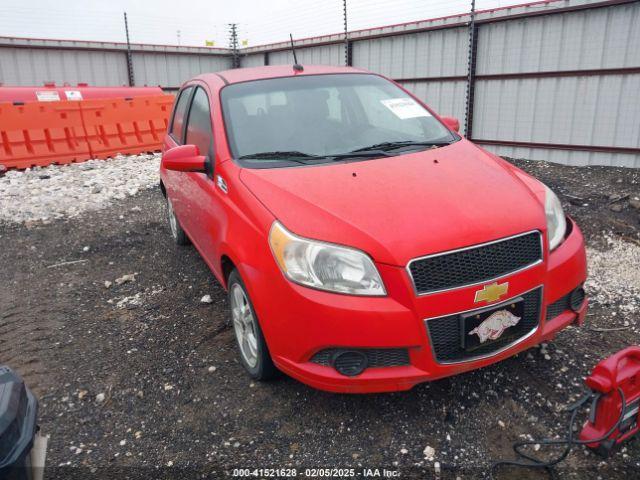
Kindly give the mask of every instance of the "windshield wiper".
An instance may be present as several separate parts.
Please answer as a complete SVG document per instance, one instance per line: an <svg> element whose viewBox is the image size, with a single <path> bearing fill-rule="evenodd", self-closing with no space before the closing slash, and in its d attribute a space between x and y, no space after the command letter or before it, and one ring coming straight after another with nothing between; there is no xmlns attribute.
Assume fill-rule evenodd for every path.
<svg viewBox="0 0 640 480"><path fill-rule="evenodd" d="M350 158L365 158L386 157L393 156L387 152L383 150L374 149L372 150L363 151L357 150L343 153L333 154L329 154L324 157L333 161L343 160Z"/></svg>
<svg viewBox="0 0 640 480"><path fill-rule="evenodd" d="M248 160L271 161L287 161L306 165L313 163L306 160L311 160L324 159L324 157L319 156L298 151L275 151L271 152L259 152L238 157L239 160Z"/></svg>
<svg viewBox="0 0 640 480"><path fill-rule="evenodd" d="M317 161L338 161L351 158L368 158L390 156L390 154L382 150L360 151L321 155L310 154L298 151L287 151L261 152L240 156L239 160L248 160L291 161L303 164L311 164Z"/></svg>
<svg viewBox="0 0 640 480"><path fill-rule="evenodd" d="M276 159L305 158L323 158L318 156L298 151L274 151L272 152L259 152L240 156L238 159Z"/></svg>
<svg viewBox="0 0 640 480"><path fill-rule="evenodd" d="M380 143L365 147L360 148L353 151L352 153L359 152L367 152L373 150L380 150L384 151L391 150L399 148L416 146L437 147L449 145L454 141L442 141L438 142L434 141L427 142L419 141L405 140L403 141L389 141Z"/></svg>

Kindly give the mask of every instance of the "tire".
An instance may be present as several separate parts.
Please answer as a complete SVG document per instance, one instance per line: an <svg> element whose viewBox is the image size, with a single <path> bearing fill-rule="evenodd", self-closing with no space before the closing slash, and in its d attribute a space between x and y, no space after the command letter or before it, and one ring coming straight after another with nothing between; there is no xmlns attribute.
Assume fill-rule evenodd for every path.
<svg viewBox="0 0 640 480"><path fill-rule="evenodd" d="M177 245L184 246L190 244L190 241L184 230L183 230L177 217L174 211L172 204L170 200L167 195L166 201L168 221L172 237Z"/></svg>
<svg viewBox="0 0 640 480"><path fill-rule="evenodd" d="M240 359L245 369L253 379L261 381L269 380L277 376L277 370L273 363L256 314L245 286L237 270L235 268L231 273L228 280L228 294L231 313L231 320L235 335Z"/></svg>

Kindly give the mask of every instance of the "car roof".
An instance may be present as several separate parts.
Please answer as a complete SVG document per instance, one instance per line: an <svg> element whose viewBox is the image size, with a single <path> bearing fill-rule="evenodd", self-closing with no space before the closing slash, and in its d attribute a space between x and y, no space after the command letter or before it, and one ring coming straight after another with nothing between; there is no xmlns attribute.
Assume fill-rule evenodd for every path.
<svg viewBox="0 0 640 480"><path fill-rule="evenodd" d="M211 73L202 74L196 77L195 80L200 80L208 84L217 83L221 77L228 84L265 79L282 77L326 74L349 73L370 73L365 70L352 67L344 67L321 65L303 65L303 71L295 71L292 64L288 65L265 66L248 68L240 68Z"/></svg>

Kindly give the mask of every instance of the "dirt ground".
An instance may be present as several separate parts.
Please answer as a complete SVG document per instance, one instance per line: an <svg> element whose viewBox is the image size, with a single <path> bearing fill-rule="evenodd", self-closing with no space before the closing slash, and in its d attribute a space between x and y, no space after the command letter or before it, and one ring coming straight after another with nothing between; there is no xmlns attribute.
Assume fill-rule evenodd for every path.
<svg viewBox="0 0 640 480"><path fill-rule="evenodd" d="M0 362L16 368L39 397L41 430L51 436L46 478L219 478L233 475L233 468L297 468L300 475L306 467L385 468L408 478L431 478L436 474L434 461L425 460L424 447L433 447L441 478L487 478L491 461L512 456L511 444L531 434L534 438L564 434L568 417L559 410L583 394L583 378L598 360L638 340L640 318L614 304L593 304L585 327L566 329L551 343L482 370L418 386L409 392L359 396L322 393L284 376L271 383L253 383L238 364L232 328L228 325L226 296L194 249L174 246L169 235L162 196L156 188L116 202L106 209L46 224L0 225ZM640 193L640 171L597 167L582 168L518 161L514 162L558 191L567 209L583 229L590 247L606 250L605 234L640 246L640 211L628 202ZM634 441L605 461L579 446L558 469L561 478L638 478L640 474L640 440ZM545 472L503 469L496 478L545 478ZM117 285L115 280L132 273L135 279ZM208 293L214 302L202 303L201 298Z"/></svg>

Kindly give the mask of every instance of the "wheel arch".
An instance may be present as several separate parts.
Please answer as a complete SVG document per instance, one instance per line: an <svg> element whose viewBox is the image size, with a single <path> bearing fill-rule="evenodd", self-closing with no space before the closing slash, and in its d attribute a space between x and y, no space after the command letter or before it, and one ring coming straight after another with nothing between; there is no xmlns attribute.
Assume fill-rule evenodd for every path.
<svg viewBox="0 0 640 480"><path fill-rule="evenodd" d="M226 289L228 289L228 280L230 275L233 270L237 269L236 265L229 255L223 254L220 260L220 264L222 276L223 286Z"/></svg>

